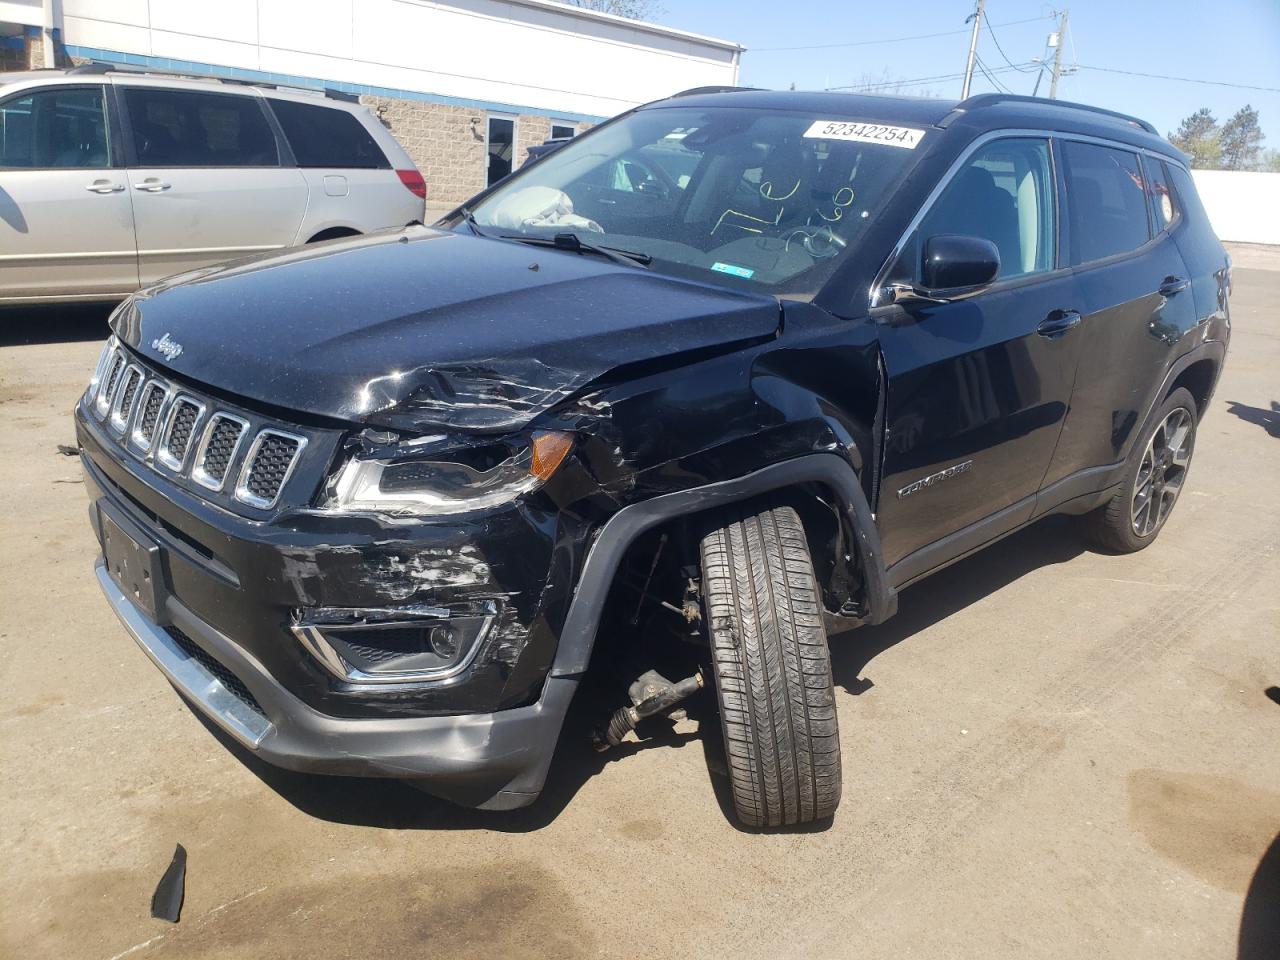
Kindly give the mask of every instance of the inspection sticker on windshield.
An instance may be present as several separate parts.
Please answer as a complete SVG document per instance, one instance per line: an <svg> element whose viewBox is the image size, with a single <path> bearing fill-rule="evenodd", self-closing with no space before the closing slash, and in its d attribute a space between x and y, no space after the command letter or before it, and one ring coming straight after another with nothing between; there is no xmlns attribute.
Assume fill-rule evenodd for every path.
<svg viewBox="0 0 1280 960"><path fill-rule="evenodd" d="M714 271L720 272L746 279L750 279L754 274L755 270L751 268L720 262L715 262L710 269Z"/></svg>
<svg viewBox="0 0 1280 960"><path fill-rule="evenodd" d="M877 143L914 150L926 132L919 129L869 123L828 120L817 120L809 127L803 136L809 138Z"/></svg>

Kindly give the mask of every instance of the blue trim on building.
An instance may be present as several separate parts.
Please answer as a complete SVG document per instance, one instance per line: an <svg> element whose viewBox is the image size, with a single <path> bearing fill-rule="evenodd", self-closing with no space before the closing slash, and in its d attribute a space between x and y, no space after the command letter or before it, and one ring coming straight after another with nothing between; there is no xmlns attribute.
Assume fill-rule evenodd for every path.
<svg viewBox="0 0 1280 960"><path fill-rule="evenodd" d="M556 112L544 108L451 97L393 88L238 68L217 66L193 61L124 53L84 46L68 45L64 48L69 56L179 73L212 76L244 81L314 89L331 89L358 96L365 95L420 101L502 113L529 114L581 122L600 123L605 117L569 112Z"/></svg>
<svg viewBox="0 0 1280 960"><path fill-rule="evenodd" d="M0 48L9 49L24 50L26 45L24 37L18 36L2 36L0 39Z"/></svg>

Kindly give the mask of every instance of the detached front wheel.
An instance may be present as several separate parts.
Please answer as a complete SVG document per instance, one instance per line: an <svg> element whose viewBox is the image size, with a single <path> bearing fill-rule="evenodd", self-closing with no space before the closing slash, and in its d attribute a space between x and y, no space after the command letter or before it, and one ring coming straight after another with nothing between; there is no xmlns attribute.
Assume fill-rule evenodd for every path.
<svg viewBox="0 0 1280 960"><path fill-rule="evenodd" d="M800 518L790 506L755 509L747 505L722 516L723 525L707 534L701 542L702 581L716 685L735 810L742 823L752 827L799 825L832 817L842 795L840 753L830 660L819 591Z"/></svg>

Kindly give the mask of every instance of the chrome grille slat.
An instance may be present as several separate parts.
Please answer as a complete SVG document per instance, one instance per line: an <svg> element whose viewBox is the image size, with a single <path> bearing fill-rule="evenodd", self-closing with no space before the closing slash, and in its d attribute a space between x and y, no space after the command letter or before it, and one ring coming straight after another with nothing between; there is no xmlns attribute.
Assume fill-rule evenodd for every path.
<svg viewBox="0 0 1280 960"><path fill-rule="evenodd" d="M180 394L174 399L165 422L165 426L157 448L156 458L162 464L175 472L181 473L186 463L194 431L203 417L206 408L204 404L188 394Z"/></svg>
<svg viewBox="0 0 1280 960"><path fill-rule="evenodd" d="M269 428L259 431L245 458L235 492L236 500L264 509L274 506L292 473L307 442L306 438L274 429Z"/></svg>
<svg viewBox="0 0 1280 960"><path fill-rule="evenodd" d="M133 429L130 434L130 443L137 449L148 451L152 448L156 429L166 404L172 395L172 391L165 382L154 378L143 389Z"/></svg>
<svg viewBox="0 0 1280 960"><path fill-rule="evenodd" d="M106 376L102 379L97 397L95 399L95 409L99 418L105 417L110 409L114 393L121 373L126 365L127 359L123 351L117 348L113 356L108 362L106 369Z"/></svg>
<svg viewBox="0 0 1280 960"><path fill-rule="evenodd" d="M121 379L118 394L111 406L109 421L112 427L118 432L123 432L130 420L133 409L133 403L137 395L137 391L144 378L143 370L136 365L130 364L125 371Z"/></svg>
<svg viewBox="0 0 1280 960"><path fill-rule="evenodd" d="M192 470L192 478L206 488L213 490L221 489L243 438L250 428L246 420L219 410L211 416L197 449Z"/></svg>

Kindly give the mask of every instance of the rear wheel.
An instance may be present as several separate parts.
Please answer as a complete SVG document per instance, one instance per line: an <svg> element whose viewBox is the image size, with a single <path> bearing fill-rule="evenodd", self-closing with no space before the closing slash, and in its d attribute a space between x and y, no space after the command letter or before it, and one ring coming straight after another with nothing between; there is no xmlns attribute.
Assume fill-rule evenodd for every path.
<svg viewBox="0 0 1280 960"><path fill-rule="evenodd" d="M747 508L732 510L701 542L702 579L716 685L735 811L745 825L756 827L804 824L833 816L841 795L841 767L831 668L819 591L800 519L792 507Z"/></svg>
<svg viewBox="0 0 1280 960"><path fill-rule="evenodd" d="M1153 542L1170 514L1184 486L1194 447L1197 416L1195 401L1187 389L1179 388L1173 391L1149 421L1147 429L1134 446L1121 488L1111 500L1086 518L1086 531L1092 541L1105 550L1117 553L1136 552Z"/></svg>

